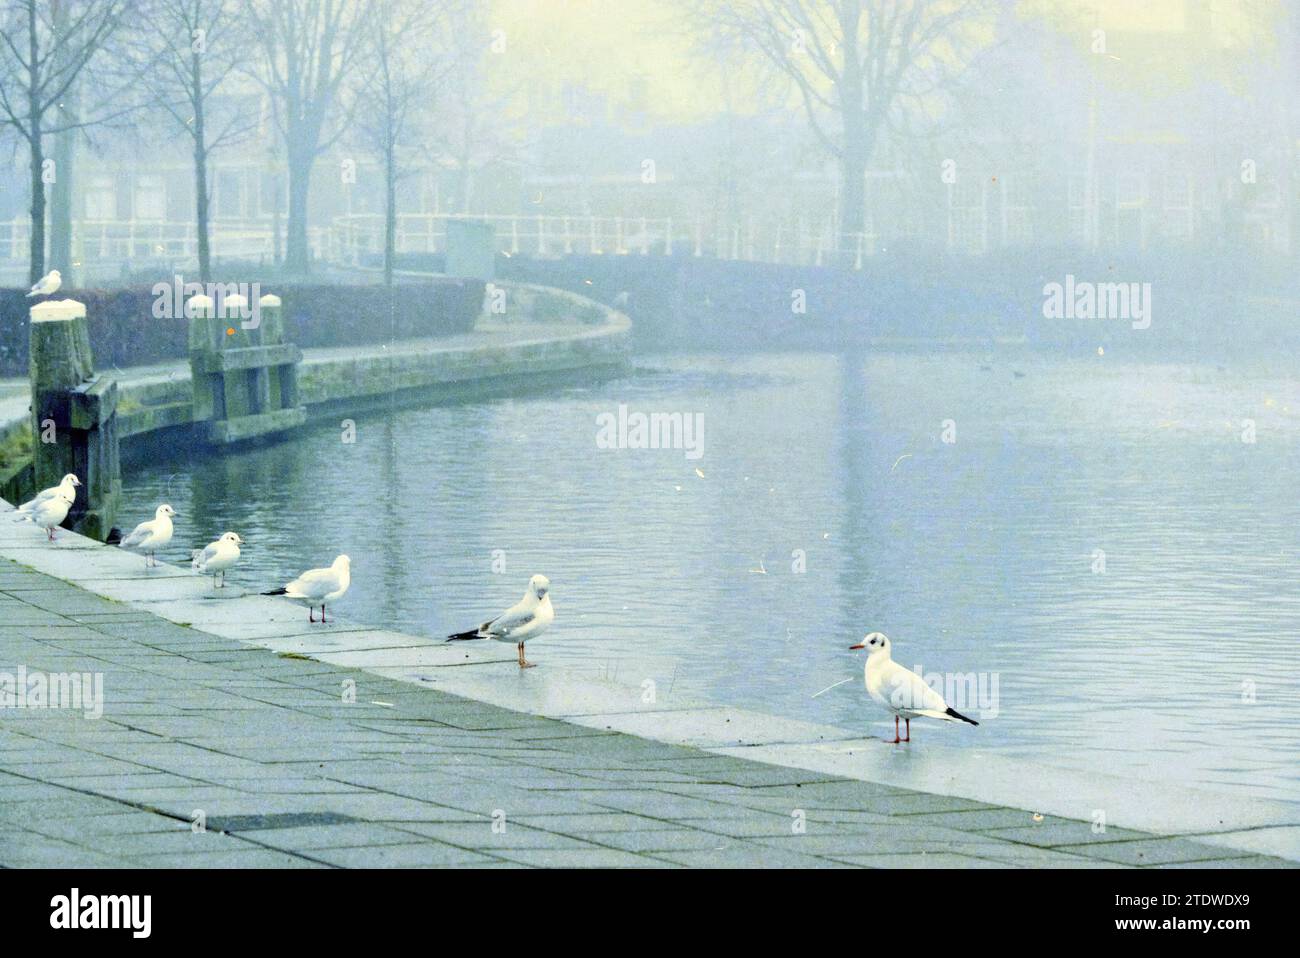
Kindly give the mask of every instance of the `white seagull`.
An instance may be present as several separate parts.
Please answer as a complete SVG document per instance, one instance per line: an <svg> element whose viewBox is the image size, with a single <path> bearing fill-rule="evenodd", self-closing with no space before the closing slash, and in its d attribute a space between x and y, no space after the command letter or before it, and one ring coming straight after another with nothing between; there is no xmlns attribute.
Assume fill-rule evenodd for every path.
<svg viewBox="0 0 1300 958"><path fill-rule="evenodd" d="M192 568L199 573L213 575L213 588L224 588L225 572L237 563L241 554L239 546L245 541L235 532L228 532L201 550L193 550ZM221 579L221 585L217 585L218 574Z"/></svg>
<svg viewBox="0 0 1300 958"><path fill-rule="evenodd" d="M282 595L306 605L309 611L309 622L315 622L313 611L315 605L320 604L322 612L321 622L326 623L326 604L334 602L346 593L350 585L350 558L346 555L339 555L330 567L308 570L282 588L262 593L264 595Z"/></svg>
<svg viewBox="0 0 1300 958"><path fill-rule="evenodd" d="M61 288L61 276L59 271L55 269L46 274L33 286L27 296L28 298L38 296L48 296L53 294Z"/></svg>
<svg viewBox="0 0 1300 958"><path fill-rule="evenodd" d="M527 590L520 601L500 615L483 623L475 629L448 636L447 641L460 641L478 639L489 639L517 644L519 668L529 668L534 665L525 661L525 642L543 632L554 621L554 611L548 594L550 585L548 578L541 574L530 577Z"/></svg>
<svg viewBox="0 0 1300 958"><path fill-rule="evenodd" d="M864 637L863 642L849 648L853 650L869 649L864 671L866 688L871 698L895 714L895 738L890 744L910 741L910 721L912 717L925 716L947 721L964 722L977 726L979 723L957 712L948 706L942 696L919 676L891 660L890 641L883 633L873 632ZM898 718L903 717L907 725L907 737L899 739Z"/></svg>
<svg viewBox="0 0 1300 958"><path fill-rule="evenodd" d="M119 545L123 548L139 552L145 556L146 566L157 565L154 553L170 543L173 535L172 518L178 516L169 504L163 504L157 507L154 519L138 524L130 534L123 538Z"/></svg>
<svg viewBox="0 0 1300 958"><path fill-rule="evenodd" d="M53 530L64 521L73 502L72 494L59 490L55 495L40 502L31 509L29 513L23 515L22 519L33 522L39 527L46 530L48 540L52 542L55 538Z"/></svg>
<svg viewBox="0 0 1300 958"><path fill-rule="evenodd" d="M18 506L16 511L22 519L29 516L37 506L62 494L71 502L75 502L76 488L82 485L75 474L69 473L64 476L58 485L44 489L31 500Z"/></svg>

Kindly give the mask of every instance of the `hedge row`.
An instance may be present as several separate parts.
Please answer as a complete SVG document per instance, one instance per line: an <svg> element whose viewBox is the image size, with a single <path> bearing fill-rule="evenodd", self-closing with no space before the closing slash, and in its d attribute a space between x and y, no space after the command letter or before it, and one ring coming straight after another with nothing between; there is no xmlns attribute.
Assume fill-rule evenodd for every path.
<svg viewBox="0 0 1300 958"><path fill-rule="evenodd" d="M262 292L279 295L284 304L287 339L304 348L360 345L415 338L453 335L471 329L483 303L484 285L481 281L449 278L384 287L313 284L275 284L262 287ZM123 368L185 357L187 349L187 324L183 319L157 318L156 312L172 315L170 286L163 306L151 287L59 291L55 299L72 298L85 303L97 369ZM28 375L29 309L36 300L26 298L25 290L0 289L0 378Z"/></svg>

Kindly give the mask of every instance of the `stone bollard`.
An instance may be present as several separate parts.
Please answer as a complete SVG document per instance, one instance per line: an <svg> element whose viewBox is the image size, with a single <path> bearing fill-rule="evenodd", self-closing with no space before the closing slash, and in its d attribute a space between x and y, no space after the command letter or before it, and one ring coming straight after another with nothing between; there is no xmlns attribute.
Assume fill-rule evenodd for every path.
<svg viewBox="0 0 1300 958"><path fill-rule="evenodd" d="M101 541L106 540L115 520L121 497L120 465L116 418L118 393L116 380L95 374L84 304L70 300L44 302L31 307L29 371L33 428L33 472L36 491L57 484L66 473L75 473L84 484L64 524L73 530Z"/></svg>

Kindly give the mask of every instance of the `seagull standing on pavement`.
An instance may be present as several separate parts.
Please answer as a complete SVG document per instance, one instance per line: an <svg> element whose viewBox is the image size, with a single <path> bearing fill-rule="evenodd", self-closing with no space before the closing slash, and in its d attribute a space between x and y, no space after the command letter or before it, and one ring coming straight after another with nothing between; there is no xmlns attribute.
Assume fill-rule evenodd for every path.
<svg viewBox="0 0 1300 958"><path fill-rule="evenodd" d="M948 706L942 696L919 676L892 660L890 640L882 633L874 632L867 635L861 643L850 647L851 650L869 650L864 671L866 688L871 698L895 714L895 738L890 744L910 741L910 721L912 717L923 716L954 722L965 722L975 726L979 723L957 712ZM904 718L907 728L907 738L899 738L898 721L900 717Z"/></svg>
<svg viewBox="0 0 1300 958"><path fill-rule="evenodd" d="M237 563L241 554L239 546L245 541L235 532L228 532L201 550L195 550L193 554L192 568L199 573L213 575L213 588L224 588L226 571ZM220 575L221 585L217 584L218 575Z"/></svg>
<svg viewBox="0 0 1300 958"><path fill-rule="evenodd" d="M525 661L525 642L543 632L554 621L554 612L549 595L550 582L544 575L533 575L529 581L527 591L520 601L502 614L483 623L475 629L448 636L447 641L460 641L478 639L489 639L517 644L519 668L530 668L534 665Z"/></svg>
<svg viewBox="0 0 1300 958"><path fill-rule="evenodd" d="M320 605L322 613L321 623L326 623L326 604L334 602L346 593L350 585L350 558L346 555L339 555L330 567L308 570L282 588L262 593L264 595L282 595L307 606L309 611L309 622L315 622L313 611L315 605Z"/></svg>
<svg viewBox="0 0 1300 958"><path fill-rule="evenodd" d="M40 502L28 513L21 517L26 520L34 522L37 526L46 530L48 541L55 542L54 528L58 527L66 518L73 501L72 494L59 489L55 495Z"/></svg>
<svg viewBox="0 0 1300 958"><path fill-rule="evenodd" d="M157 507L154 519L138 524L131 533L122 539L120 547L144 554L146 561L146 567L158 565L154 553L170 543L174 532L172 520L177 515L169 504L163 504Z"/></svg>
<svg viewBox="0 0 1300 958"><path fill-rule="evenodd" d="M27 296L29 298L37 296L48 296L53 294L61 288L61 276L59 271L55 269L46 274L33 286Z"/></svg>
<svg viewBox="0 0 1300 958"><path fill-rule="evenodd" d="M58 485L44 489L36 495L33 499L18 506L16 511L22 519L31 515L35 508L41 504L61 494L71 502L75 502L75 489L82 485L75 474L69 473L64 476Z"/></svg>

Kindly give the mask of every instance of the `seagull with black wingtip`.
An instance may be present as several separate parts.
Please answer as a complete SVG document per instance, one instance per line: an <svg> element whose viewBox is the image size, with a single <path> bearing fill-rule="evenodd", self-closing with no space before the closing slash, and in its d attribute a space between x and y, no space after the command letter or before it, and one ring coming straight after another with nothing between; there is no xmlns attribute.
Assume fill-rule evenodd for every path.
<svg viewBox="0 0 1300 958"><path fill-rule="evenodd" d="M873 632L864 637L862 642L850 647L851 650L868 650L868 654L864 670L866 688L871 698L892 712L895 718L895 737L890 744L910 741L910 718L924 716L951 722L963 722L976 726L980 723L957 712L948 705L942 696L919 676L892 660L890 640L881 632ZM898 725L901 716L906 723L906 737L900 739Z"/></svg>
<svg viewBox="0 0 1300 958"><path fill-rule="evenodd" d="M518 662L521 669L533 667L534 663L528 663L525 658L525 642L543 632L554 621L554 612L549 595L550 582L545 575L535 575L530 578L527 590L520 601L498 616L484 622L475 629L449 635L447 641L483 640L487 639L517 644Z"/></svg>

